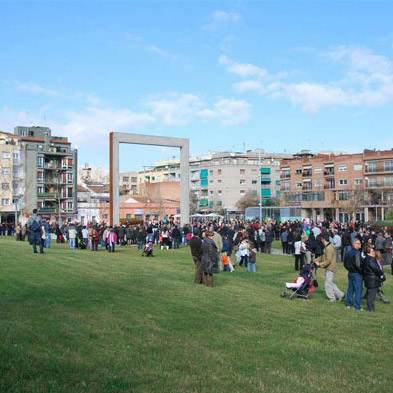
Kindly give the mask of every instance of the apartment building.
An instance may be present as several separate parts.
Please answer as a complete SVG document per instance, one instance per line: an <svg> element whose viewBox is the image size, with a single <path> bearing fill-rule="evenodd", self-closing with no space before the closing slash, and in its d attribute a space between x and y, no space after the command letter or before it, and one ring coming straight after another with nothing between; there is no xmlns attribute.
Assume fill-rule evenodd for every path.
<svg viewBox="0 0 393 393"><path fill-rule="evenodd" d="M383 220L387 211L393 209L393 149L380 151L376 150L364 150L363 154L364 166L364 181L365 195L364 208L366 221Z"/></svg>
<svg viewBox="0 0 393 393"><path fill-rule="evenodd" d="M6 222L14 221L18 216L21 209L23 209L24 181L23 154L19 140L19 139L12 134L4 132L0 132L0 220Z"/></svg>
<svg viewBox="0 0 393 393"><path fill-rule="evenodd" d="M66 137L53 136L50 128L44 127L23 127L19 126L14 128L14 133L18 138L21 145L24 157L25 189L24 199L23 203L25 212L30 213L34 208L38 208L39 214L50 218L54 218L62 220L70 220L76 218L77 210L77 151L71 148L71 144Z"/></svg>
<svg viewBox="0 0 393 393"><path fill-rule="evenodd" d="M150 183L167 182L180 181L180 161L177 159L173 159L167 160L158 161L154 166L146 167L141 171L138 172L138 184L147 182Z"/></svg>
<svg viewBox="0 0 393 393"><path fill-rule="evenodd" d="M266 202L267 200L280 197L280 165L281 159L290 157L288 155L267 153L262 150L251 150L243 153L239 152L225 152L213 153L206 156L194 158L190 160L190 172L191 190L197 197L200 210L217 210L224 209L229 212L238 212L237 202L249 192L262 198L262 203Z"/></svg>
<svg viewBox="0 0 393 393"><path fill-rule="evenodd" d="M342 222L347 222L351 220L368 221L383 219L386 210L393 199L393 151L372 151L366 150L362 153L348 154L320 153L315 155L308 151L303 151L291 158L281 161L281 182L282 204L301 207L303 217L309 217L315 220L321 219L338 220Z"/></svg>
<svg viewBox="0 0 393 393"><path fill-rule="evenodd" d="M120 192L124 194L137 195L138 193L138 172L134 171L135 172L123 172L119 174L120 178L119 184L120 186Z"/></svg>

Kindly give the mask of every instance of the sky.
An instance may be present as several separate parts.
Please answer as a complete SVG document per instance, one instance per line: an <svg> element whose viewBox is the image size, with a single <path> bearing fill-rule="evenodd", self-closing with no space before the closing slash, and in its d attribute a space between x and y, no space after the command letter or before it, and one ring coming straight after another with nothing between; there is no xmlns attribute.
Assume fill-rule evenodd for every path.
<svg viewBox="0 0 393 393"><path fill-rule="evenodd" d="M43 125L51 127L54 134L68 136L79 152L79 164L108 167L108 131L129 132L190 138L191 154L198 155L214 151L260 148L273 152L295 152L301 149L359 152L364 148L393 148L393 1L181 1L44 1L0 1L0 130L12 131L15 125ZM121 148L121 170L134 170L177 155L176 150L128 145Z"/></svg>

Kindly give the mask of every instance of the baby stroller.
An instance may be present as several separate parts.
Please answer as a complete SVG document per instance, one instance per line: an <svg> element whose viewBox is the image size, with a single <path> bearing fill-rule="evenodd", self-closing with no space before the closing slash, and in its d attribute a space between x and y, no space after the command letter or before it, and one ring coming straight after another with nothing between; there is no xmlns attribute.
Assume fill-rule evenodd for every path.
<svg viewBox="0 0 393 393"><path fill-rule="evenodd" d="M148 241L145 245L142 254L142 256L151 257L153 257L153 243L152 241Z"/></svg>
<svg viewBox="0 0 393 393"><path fill-rule="evenodd" d="M282 292L281 297L286 298L290 300L297 298L308 300L310 294L314 293L316 289L313 278L314 269L311 264L305 264L300 274L293 283L286 283L284 292Z"/></svg>

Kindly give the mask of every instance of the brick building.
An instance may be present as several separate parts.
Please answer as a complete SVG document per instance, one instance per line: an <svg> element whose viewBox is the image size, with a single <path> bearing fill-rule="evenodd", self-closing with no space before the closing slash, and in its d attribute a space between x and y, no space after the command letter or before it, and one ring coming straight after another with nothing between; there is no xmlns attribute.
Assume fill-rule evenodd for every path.
<svg viewBox="0 0 393 393"><path fill-rule="evenodd" d="M393 150L385 151L372 151L366 150L362 153L348 154L320 153L315 155L308 151L302 151L291 159L281 160L281 180L282 204L302 207L302 216L321 220L326 219L347 222L351 220L372 221L383 219L387 210L392 207L393 195Z"/></svg>

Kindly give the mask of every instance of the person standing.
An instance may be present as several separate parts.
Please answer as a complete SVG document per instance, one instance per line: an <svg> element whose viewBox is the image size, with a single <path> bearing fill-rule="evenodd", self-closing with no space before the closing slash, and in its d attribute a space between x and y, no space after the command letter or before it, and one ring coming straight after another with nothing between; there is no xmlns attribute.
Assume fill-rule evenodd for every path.
<svg viewBox="0 0 393 393"><path fill-rule="evenodd" d="M336 250L334 246L329 242L329 233L324 233L321 237L321 241L324 247L324 251L322 257L315 262L317 266L325 269L325 291L326 295L330 302L334 303L338 300L343 300L345 295L337 286L334 282L334 279L337 267L336 256Z"/></svg>
<svg viewBox="0 0 393 393"><path fill-rule="evenodd" d="M348 286L346 298L346 304L348 309L354 307L357 311L361 310L362 295L363 279L362 272L363 274L362 267L361 244L360 239L355 239L352 245L351 249L347 250L344 257L344 266L348 273Z"/></svg>
<svg viewBox="0 0 393 393"><path fill-rule="evenodd" d="M205 237L202 242L202 255L201 262L203 273L203 279L206 286L212 287L214 286L213 271L214 264L216 263L217 257L217 248L216 244L213 239L214 235L213 232L207 231Z"/></svg>
<svg viewBox="0 0 393 393"><path fill-rule="evenodd" d="M77 233L76 229L74 225L70 225L68 229L68 235L69 247L73 250L75 250L76 246L76 237Z"/></svg>
<svg viewBox="0 0 393 393"><path fill-rule="evenodd" d="M304 258L306 250L306 248L305 244L300 237L295 241L294 246L295 254L295 270L297 271L301 271L303 267L304 263Z"/></svg>
<svg viewBox="0 0 393 393"><path fill-rule="evenodd" d="M204 276L202 266L202 240L200 236L200 231L197 227L194 231L194 235L190 241L189 243L190 247L191 254L194 262L195 268L195 273L194 282L198 284L203 284L204 282Z"/></svg>
<svg viewBox="0 0 393 393"><path fill-rule="evenodd" d="M375 249L367 244L364 248L364 252L366 256L364 263L363 274L365 285L367 289L367 311L371 312L375 312L375 300L378 290L385 278L382 267L381 266L375 257Z"/></svg>
<svg viewBox="0 0 393 393"><path fill-rule="evenodd" d="M43 254L43 245L41 241L41 219L37 214L37 209L34 209L32 215L29 219L27 223L27 227L29 232L28 238L29 236L29 241L33 248L33 252L37 254L37 245L39 245L39 249L41 254Z"/></svg>

